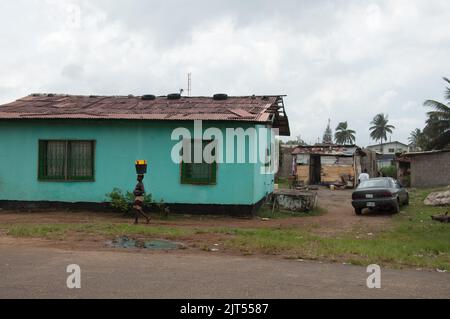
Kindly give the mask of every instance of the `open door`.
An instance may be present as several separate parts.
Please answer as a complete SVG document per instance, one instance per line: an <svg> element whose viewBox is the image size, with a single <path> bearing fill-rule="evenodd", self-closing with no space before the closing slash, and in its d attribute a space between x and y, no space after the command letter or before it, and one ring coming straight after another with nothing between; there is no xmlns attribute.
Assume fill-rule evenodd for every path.
<svg viewBox="0 0 450 319"><path fill-rule="evenodd" d="M321 183L321 157L318 155L311 155L310 160L310 184L313 185L317 185Z"/></svg>

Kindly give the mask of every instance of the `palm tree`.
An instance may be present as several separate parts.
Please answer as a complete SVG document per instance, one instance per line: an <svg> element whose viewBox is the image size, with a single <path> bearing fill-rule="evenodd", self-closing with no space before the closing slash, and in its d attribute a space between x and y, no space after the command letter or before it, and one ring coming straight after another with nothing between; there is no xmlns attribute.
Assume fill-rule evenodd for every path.
<svg viewBox="0 0 450 319"><path fill-rule="evenodd" d="M335 138L336 143L339 144L345 145L346 144L353 144L355 141L355 131L348 128L348 123L346 122L348 121L339 123L336 129Z"/></svg>
<svg viewBox="0 0 450 319"><path fill-rule="evenodd" d="M388 115L386 115L382 113L380 113L375 116L371 123L374 126L370 127L371 134L370 132L370 137L376 141L380 141L380 145L384 142L382 141L387 141L387 133L392 134L392 130L396 128L392 125L389 125Z"/></svg>
<svg viewBox="0 0 450 319"><path fill-rule="evenodd" d="M427 113L429 117L427 123L427 127L423 130L428 132L432 132L431 136L429 136L431 145L434 148L440 149L450 145L450 88L447 86L444 95L447 102L446 104L433 100L428 100L424 102L425 106L433 108L433 110ZM450 80L444 77L443 80L450 84Z"/></svg>
<svg viewBox="0 0 450 319"><path fill-rule="evenodd" d="M409 141L410 143L413 147L415 149L417 148L422 149L424 148L425 140L424 132L423 132L418 128L415 129L415 130L410 133Z"/></svg>

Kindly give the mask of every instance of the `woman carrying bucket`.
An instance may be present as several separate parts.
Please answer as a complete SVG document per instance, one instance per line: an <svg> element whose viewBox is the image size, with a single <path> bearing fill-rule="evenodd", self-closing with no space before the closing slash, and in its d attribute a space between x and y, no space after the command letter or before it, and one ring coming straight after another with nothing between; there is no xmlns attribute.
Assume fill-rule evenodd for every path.
<svg viewBox="0 0 450 319"><path fill-rule="evenodd" d="M133 204L133 209L135 213L135 224L138 224L139 215L141 215L147 219L147 225L150 221L150 217L144 213L143 208L144 199L145 193L145 188L143 183L144 175L147 170L147 161L136 161L136 171L138 174L137 180L138 182L135 188L133 193L135 197L134 206Z"/></svg>

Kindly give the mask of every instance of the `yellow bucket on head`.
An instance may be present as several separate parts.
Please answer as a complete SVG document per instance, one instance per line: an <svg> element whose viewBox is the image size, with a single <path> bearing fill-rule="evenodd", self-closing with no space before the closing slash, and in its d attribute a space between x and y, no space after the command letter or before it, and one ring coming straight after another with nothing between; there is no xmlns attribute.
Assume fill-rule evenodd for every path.
<svg viewBox="0 0 450 319"><path fill-rule="evenodd" d="M148 164L146 160L138 160L135 162L136 172L138 175L142 175L147 173L147 166Z"/></svg>

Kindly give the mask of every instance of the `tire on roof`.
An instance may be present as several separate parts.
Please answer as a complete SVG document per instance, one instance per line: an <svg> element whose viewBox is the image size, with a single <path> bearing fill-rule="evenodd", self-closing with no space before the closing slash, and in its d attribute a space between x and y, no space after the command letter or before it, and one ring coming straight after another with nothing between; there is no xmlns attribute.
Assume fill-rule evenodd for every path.
<svg viewBox="0 0 450 319"><path fill-rule="evenodd" d="M181 94L177 93L174 93L170 94L166 97L170 100L176 100L181 99Z"/></svg>
<svg viewBox="0 0 450 319"><path fill-rule="evenodd" d="M155 100L156 98L156 96L154 95L143 95L141 98L141 99L146 101Z"/></svg>
<svg viewBox="0 0 450 319"><path fill-rule="evenodd" d="M214 100L226 100L228 99L228 95L223 93L218 93L220 94L215 94L213 97Z"/></svg>

